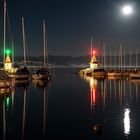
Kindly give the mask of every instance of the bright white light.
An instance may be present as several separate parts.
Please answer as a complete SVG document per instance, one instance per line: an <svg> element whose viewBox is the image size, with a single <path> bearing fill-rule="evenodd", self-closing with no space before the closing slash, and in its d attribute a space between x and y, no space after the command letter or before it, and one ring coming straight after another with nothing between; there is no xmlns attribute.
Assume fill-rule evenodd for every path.
<svg viewBox="0 0 140 140"><path fill-rule="evenodd" d="M122 9L123 14L128 15L132 14L133 10L131 6L129 5L125 5Z"/></svg>
<svg viewBox="0 0 140 140"><path fill-rule="evenodd" d="M129 133L130 135L130 109L128 108L124 110L124 134L128 135Z"/></svg>

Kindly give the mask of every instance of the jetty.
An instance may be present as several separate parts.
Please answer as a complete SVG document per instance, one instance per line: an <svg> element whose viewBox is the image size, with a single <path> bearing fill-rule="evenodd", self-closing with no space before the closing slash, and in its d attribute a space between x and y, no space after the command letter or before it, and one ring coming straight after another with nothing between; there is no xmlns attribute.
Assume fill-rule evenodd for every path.
<svg viewBox="0 0 140 140"><path fill-rule="evenodd" d="M96 57L96 53L97 52L93 51L91 59L89 65L90 63L90 67L85 69L80 70L79 74L80 72L80 75L87 76L92 76L98 78L105 78L105 77L107 73L104 69L99 67L99 64Z"/></svg>
<svg viewBox="0 0 140 140"><path fill-rule="evenodd" d="M87 76L92 76L96 78L101 78L118 79L130 79L128 80L135 79L140 79L140 70L138 68L134 67L125 67L121 65L122 66L115 66L117 67L113 66L111 67L110 65L109 67L102 65L99 64L101 63L97 60L96 55L96 51L92 51L92 54L91 59L89 63L89 67L87 68L81 69L79 73L80 75Z"/></svg>

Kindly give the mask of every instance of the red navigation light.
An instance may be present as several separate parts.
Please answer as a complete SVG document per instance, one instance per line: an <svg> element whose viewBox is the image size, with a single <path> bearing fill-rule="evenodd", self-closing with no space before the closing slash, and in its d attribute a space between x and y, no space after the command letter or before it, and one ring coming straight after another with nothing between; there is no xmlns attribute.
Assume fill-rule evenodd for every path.
<svg viewBox="0 0 140 140"><path fill-rule="evenodd" d="M94 50L93 53L94 54L97 52Z"/></svg>

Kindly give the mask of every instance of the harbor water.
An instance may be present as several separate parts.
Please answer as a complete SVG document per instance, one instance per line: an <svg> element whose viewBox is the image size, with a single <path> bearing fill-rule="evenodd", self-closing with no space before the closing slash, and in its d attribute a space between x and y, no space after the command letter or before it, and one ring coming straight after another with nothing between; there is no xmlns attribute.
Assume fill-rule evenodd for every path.
<svg viewBox="0 0 140 140"><path fill-rule="evenodd" d="M0 139L5 140L32 140L30 139L39 140L51 140L55 139L66 140L89 140L101 139L123 140L123 139L138 140L139 139L140 123L140 80L118 79L96 79L92 77L80 77L77 73L80 69L72 68L54 68L54 74L52 80L46 82L42 81L25 81L17 82L15 86L11 89L7 89L6 91L1 91L0 96Z"/></svg>

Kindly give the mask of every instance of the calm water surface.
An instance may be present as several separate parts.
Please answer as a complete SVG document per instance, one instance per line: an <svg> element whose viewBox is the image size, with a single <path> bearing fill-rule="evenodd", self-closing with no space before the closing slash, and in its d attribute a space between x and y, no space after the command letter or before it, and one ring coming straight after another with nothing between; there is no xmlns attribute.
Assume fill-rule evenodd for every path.
<svg viewBox="0 0 140 140"><path fill-rule="evenodd" d="M33 81L25 83L17 83L14 89L4 92L0 94L0 139L11 140L11 139L18 140L27 140L31 139L40 140L44 139L51 140L55 139L65 140L69 139L72 140L76 140L109 139L115 140L130 139L135 140L139 139L140 125L140 81L119 80L108 79L102 80L98 80L91 77L81 77L78 75L70 72L77 72L77 69L56 69L55 71L54 78L49 82L45 83Z"/></svg>

